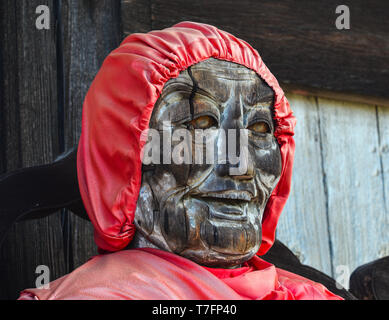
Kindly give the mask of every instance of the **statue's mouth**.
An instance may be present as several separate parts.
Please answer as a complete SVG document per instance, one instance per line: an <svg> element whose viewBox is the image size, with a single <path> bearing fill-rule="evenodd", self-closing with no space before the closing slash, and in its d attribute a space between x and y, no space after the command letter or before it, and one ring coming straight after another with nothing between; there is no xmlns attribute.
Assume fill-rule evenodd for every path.
<svg viewBox="0 0 389 320"><path fill-rule="evenodd" d="M205 194L196 194L192 196L206 203L208 211L210 218L225 220L240 221L247 221L247 207L249 202L253 200L253 196L249 191L227 190L229 191L212 192L208 192Z"/></svg>
<svg viewBox="0 0 389 320"><path fill-rule="evenodd" d="M223 203L220 205L216 204L211 201L207 202L209 215L211 219L212 218L225 220L238 221L242 222L247 221L247 210L245 207L239 206L231 206L227 204Z"/></svg>
<svg viewBox="0 0 389 320"><path fill-rule="evenodd" d="M254 197L251 192L247 191L235 190L226 190L224 191L213 191L205 193L200 193L196 192L191 194L191 196L198 198L218 199L222 201L234 200L246 202L250 202Z"/></svg>

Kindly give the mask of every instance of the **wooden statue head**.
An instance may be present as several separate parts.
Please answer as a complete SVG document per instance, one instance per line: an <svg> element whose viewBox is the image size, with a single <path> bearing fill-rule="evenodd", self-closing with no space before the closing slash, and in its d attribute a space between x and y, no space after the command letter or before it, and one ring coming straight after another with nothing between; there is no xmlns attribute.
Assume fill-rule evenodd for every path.
<svg viewBox="0 0 389 320"><path fill-rule="evenodd" d="M142 183L135 216L135 222L138 233L132 246L152 246L178 254L205 266L216 267L234 267L246 261L256 254L261 244L261 221L266 204L281 175L281 157L278 143L274 136L275 126L272 115L274 98L274 92L255 72L241 65L211 58L192 66L167 82L154 108L147 134L151 148L145 148L142 176Z"/></svg>

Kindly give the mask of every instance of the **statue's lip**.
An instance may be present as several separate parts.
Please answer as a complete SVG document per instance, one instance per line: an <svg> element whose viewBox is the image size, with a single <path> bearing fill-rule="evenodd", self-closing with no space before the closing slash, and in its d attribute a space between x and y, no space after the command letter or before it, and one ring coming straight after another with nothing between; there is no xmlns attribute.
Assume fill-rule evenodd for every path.
<svg viewBox="0 0 389 320"><path fill-rule="evenodd" d="M196 192L192 194L192 196L204 198L225 199L238 200L247 201L247 202L251 201L254 197L251 192L238 190L226 190L222 191L215 191L203 193L198 193Z"/></svg>
<svg viewBox="0 0 389 320"><path fill-rule="evenodd" d="M242 205L246 205L247 203L253 199L251 192L238 190L225 190L221 191L202 193L198 193L192 194L192 196L202 200L207 204L209 214L212 218L216 218L224 220L240 221L242 222L247 220L247 215Z"/></svg>
<svg viewBox="0 0 389 320"><path fill-rule="evenodd" d="M212 218L216 218L224 220L241 221L241 222L246 221L247 221L247 216L244 211L245 210L234 208L230 208L226 207L220 208L222 210L217 210L211 205L212 206L208 206L209 213Z"/></svg>

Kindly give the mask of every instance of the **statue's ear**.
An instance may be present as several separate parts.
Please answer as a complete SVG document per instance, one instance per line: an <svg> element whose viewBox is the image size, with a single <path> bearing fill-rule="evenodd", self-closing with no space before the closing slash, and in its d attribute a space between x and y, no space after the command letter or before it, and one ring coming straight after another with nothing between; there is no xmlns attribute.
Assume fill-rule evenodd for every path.
<svg viewBox="0 0 389 320"><path fill-rule="evenodd" d="M0 176L0 246L7 232L15 222L21 220L36 219L47 216L63 208L69 209L76 214L83 218L88 219L87 215L80 196L77 178L77 149L75 148L61 155L51 164L20 169Z"/></svg>

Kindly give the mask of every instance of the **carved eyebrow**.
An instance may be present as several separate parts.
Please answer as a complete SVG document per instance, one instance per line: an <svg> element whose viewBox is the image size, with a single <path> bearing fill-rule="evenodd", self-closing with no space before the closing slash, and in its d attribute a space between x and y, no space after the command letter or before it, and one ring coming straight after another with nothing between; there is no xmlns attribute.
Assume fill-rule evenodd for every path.
<svg viewBox="0 0 389 320"><path fill-rule="evenodd" d="M217 103L210 99L208 95L202 94L204 90L200 89L185 82L174 82L164 88L163 96L162 94L159 99L164 105L168 105L176 110L172 115L172 123L180 122L186 119L190 120L196 117L196 116L208 113L213 115L220 122L220 112L217 106ZM208 101L207 108L200 108L199 110L199 101ZM160 109L159 113L165 113ZM200 105L204 105L202 102Z"/></svg>
<svg viewBox="0 0 389 320"><path fill-rule="evenodd" d="M275 97L273 93L274 92L266 92L263 94L257 92L259 91L254 91L251 96L247 97L246 98L244 102L246 102L244 104L247 109L258 109L269 108L273 107ZM261 91L263 90L258 90Z"/></svg>
<svg viewBox="0 0 389 320"><path fill-rule="evenodd" d="M261 101L254 103L245 103L244 106L248 110L262 110L266 108L272 108L273 106L273 100L264 100L266 101Z"/></svg>
<svg viewBox="0 0 389 320"><path fill-rule="evenodd" d="M184 82L180 82L176 81L178 82L167 82L165 86L162 91L161 96L163 98L172 93L178 89L182 89L180 90L191 92L191 91L193 88L192 84L191 84Z"/></svg>
<svg viewBox="0 0 389 320"><path fill-rule="evenodd" d="M259 83L259 89L257 90L253 90L251 94L252 95L248 97L246 102L250 105L254 106L259 104L260 105L271 103L272 104L274 103L275 95L274 90L258 75L257 75L260 82Z"/></svg>
<svg viewBox="0 0 389 320"><path fill-rule="evenodd" d="M275 97L275 95L272 89L268 90L261 90L261 93L258 98L260 102L270 102L272 103Z"/></svg>

